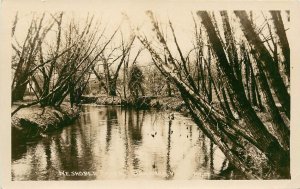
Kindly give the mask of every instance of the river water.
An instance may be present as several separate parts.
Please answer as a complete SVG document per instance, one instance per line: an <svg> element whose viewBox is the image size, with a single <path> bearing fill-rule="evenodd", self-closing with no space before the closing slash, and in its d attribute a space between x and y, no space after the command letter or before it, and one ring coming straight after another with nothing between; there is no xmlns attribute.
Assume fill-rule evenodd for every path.
<svg viewBox="0 0 300 189"><path fill-rule="evenodd" d="M219 175L220 171L224 169L228 163L222 152L202 133L191 119L176 112L149 110L143 110L123 109L117 106L100 106L86 105L82 107L82 112L79 119L73 124L39 139L31 141L27 141L26 144L12 146L12 180L90 180L113 179L157 179L161 180L176 179L222 179ZM173 113L174 119L169 118Z"/></svg>

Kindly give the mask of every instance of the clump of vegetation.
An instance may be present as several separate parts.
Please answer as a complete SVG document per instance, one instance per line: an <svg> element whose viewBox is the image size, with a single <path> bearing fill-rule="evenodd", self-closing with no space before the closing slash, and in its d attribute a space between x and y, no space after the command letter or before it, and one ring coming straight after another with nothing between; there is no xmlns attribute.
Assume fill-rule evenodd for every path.
<svg viewBox="0 0 300 189"><path fill-rule="evenodd" d="M134 65L133 65L130 70L129 73L128 86L130 93L131 96L135 99L136 99L140 96L144 96L144 90L143 85L142 87L144 81L144 77L142 71L138 66Z"/></svg>

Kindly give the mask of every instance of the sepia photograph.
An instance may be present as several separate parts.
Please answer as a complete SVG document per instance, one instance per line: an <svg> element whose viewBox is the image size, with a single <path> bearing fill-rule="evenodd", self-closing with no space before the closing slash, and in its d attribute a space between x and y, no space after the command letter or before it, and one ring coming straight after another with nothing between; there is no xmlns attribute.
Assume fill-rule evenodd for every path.
<svg viewBox="0 0 300 189"><path fill-rule="evenodd" d="M291 52L295 53L294 42L296 30L294 11L289 5L278 8L266 7L240 8L221 6L216 9L196 7L191 3L182 10L180 2L164 9L149 5L144 7L119 4L120 8L115 8L116 4L108 4L101 8L64 9L56 8L40 9L16 6L5 14L10 18L6 23L8 45L5 49L8 62L1 74L6 74L6 93L5 100L9 107L5 110L9 125L4 124L8 134L5 144L9 164L6 173L10 182L25 181L97 181L140 181L155 182L230 181L269 180L287 182L280 188L293 188L297 185L288 185L300 175L293 170L295 159L292 150L297 148L291 137L297 122L293 121L297 115L291 107L296 101L290 100L297 81L291 77L295 63L291 56ZM44 0L37 3L43 5L49 1Z"/></svg>

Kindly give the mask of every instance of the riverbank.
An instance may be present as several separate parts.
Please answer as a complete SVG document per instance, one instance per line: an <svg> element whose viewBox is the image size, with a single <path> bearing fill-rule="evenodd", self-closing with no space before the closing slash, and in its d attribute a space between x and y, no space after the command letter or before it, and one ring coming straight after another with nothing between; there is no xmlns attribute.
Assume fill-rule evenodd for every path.
<svg viewBox="0 0 300 189"><path fill-rule="evenodd" d="M161 110L172 110L183 113L183 114L187 115L188 111L183 100L177 97L141 97L136 104L133 100L129 99L122 99L121 97L117 96L114 97L110 96L103 96L99 97L91 96L84 96L82 100L82 104L87 104L94 103L98 105L117 105L127 107L134 107L138 109L144 109L153 108Z"/></svg>
<svg viewBox="0 0 300 189"><path fill-rule="evenodd" d="M79 116L80 108L76 107L71 108L69 103L63 103L60 108L48 107L42 108L39 106L33 106L19 110L11 119L12 123L11 122L13 141L21 141L32 138L44 137L48 133L60 129L69 124L73 122ZM179 98L173 97L163 97L155 98L147 97L143 99L140 99L138 103L134 105L133 101L121 99L120 97L103 96L99 97L88 97L84 96L82 100L82 104L89 104L94 103L98 105L118 105L126 107L145 108L143 109L153 108L161 110L173 110L187 115L188 113L183 101ZM17 107L13 106L12 110Z"/></svg>
<svg viewBox="0 0 300 189"><path fill-rule="evenodd" d="M20 142L27 139L41 137L45 136L49 132L57 130L73 122L79 115L80 110L79 107L75 107L71 108L69 104L61 104L60 108L48 107L42 108L38 106L33 106L19 110L11 119L12 123L11 122L12 132L12 136L13 141Z"/></svg>

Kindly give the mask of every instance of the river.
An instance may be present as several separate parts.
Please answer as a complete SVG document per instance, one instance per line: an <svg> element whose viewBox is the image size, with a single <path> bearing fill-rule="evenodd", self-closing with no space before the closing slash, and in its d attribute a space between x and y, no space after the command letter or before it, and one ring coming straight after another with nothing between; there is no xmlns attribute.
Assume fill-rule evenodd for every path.
<svg viewBox="0 0 300 189"><path fill-rule="evenodd" d="M84 105L79 119L71 125L45 136L41 139L32 140L25 143L12 146L12 180L91 180L114 179L154 179L158 180L181 179L225 179L220 176L220 171L225 169L228 164L228 162L222 152L207 138L190 118L186 117L179 113L170 111L122 109L120 106L104 106ZM174 114L174 119L170 118Z"/></svg>

